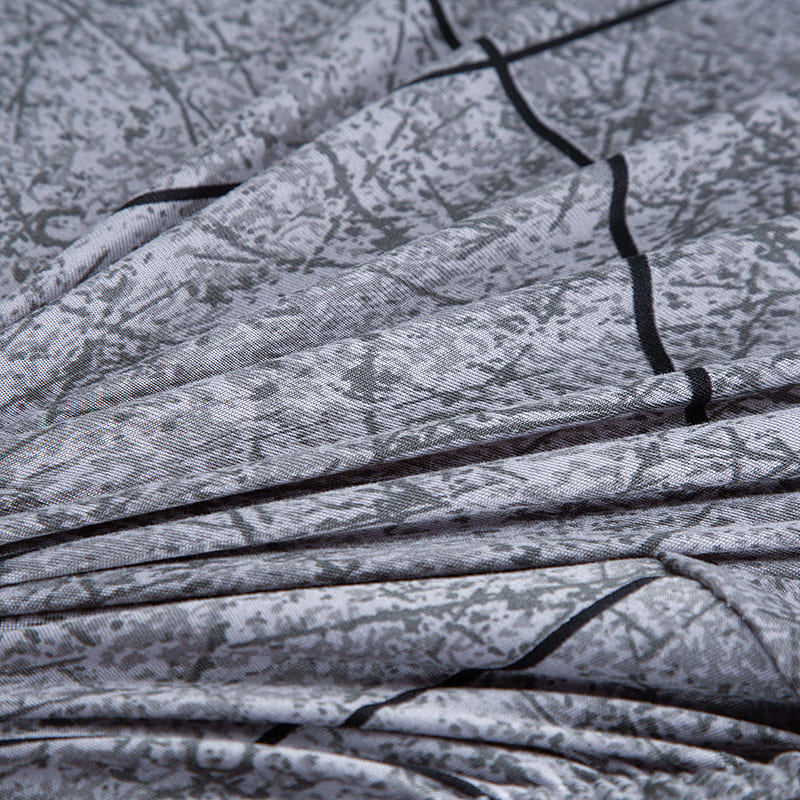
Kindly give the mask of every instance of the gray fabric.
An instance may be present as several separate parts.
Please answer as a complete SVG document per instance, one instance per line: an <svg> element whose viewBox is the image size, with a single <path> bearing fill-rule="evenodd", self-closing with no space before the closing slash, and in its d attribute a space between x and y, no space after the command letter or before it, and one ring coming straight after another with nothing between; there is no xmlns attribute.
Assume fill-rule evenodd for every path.
<svg viewBox="0 0 800 800"><path fill-rule="evenodd" d="M430 3L426 0L200 2L30 0L0 4L0 651L0 797L81 800L192 798L795 798L800 794L800 183L800 14L796 2L577 0Z"/></svg>

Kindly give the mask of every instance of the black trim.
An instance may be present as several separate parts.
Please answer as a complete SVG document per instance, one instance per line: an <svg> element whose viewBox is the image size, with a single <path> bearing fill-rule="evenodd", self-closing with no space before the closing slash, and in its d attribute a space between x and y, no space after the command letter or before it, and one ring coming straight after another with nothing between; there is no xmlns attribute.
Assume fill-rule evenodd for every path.
<svg viewBox="0 0 800 800"><path fill-rule="evenodd" d="M662 342L656 325L654 307L650 265L646 255L638 254L627 259L630 267L633 286L633 302L637 331L642 348L655 374L665 374L675 371L675 367Z"/></svg>
<svg viewBox="0 0 800 800"><path fill-rule="evenodd" d="M474 798L491 798L491 796L473 784L458 777L432 768L421 766L411 766L403 764L394 764L396 766L416 772L425 776L441 784Z"/></svg>
<svg viewBox="0 0 800 800"><path fill-rule="evenodd" d="M485 37L481 37L476 41L486 52L497 73L506 94L524 121L534 132L557 148L579 166L586 166L593 163L592 159L578 148L554 130L538 119L518 90L512 78L505 60L491 41Z"/></svg>
<svg viewBox="0 0 800 800"><path fill-rule="evenodd" d="M591 604L567 620L521 658L506 666L485 669L473 668L462 670L432 686L408 690L386 700L362 706L350 714L340 727L360 727L366 722L381 708L406 702L427 691L440 688L461 688L469 686L484 674L499 671L506 671L528 669L535 666L551 654L572 635L594 618L617 602L658 578L658 576L646 576L626 584Z"/></svg>
<svg viewBox="0 0 800 800"><path fill-rule="evenodd" d="M460 671L434 685L407 690L387 699L362 706L354 711L337 727L358 728L362 726L381 708L406 702L430 690L442 688L462 688L470 686L483 675L494 672L527 669L535 666L556 650L571 636L608 608L644 586L656 580L659 576L647 576L633 580L599 599L565 621L522 657L509 665L491 668L468 668ZM275 744L295 729L297 725L277 725L264 734L258 742ZM277 739L275 735L281 727L287 729Z"/></svg>
<svg viewBox="0 0 800 800"><path fill-rule="evenodd" d="M360 727L369 720L373 714L381 708L387 706L401 704L412 699L428 690L430 687L411 689L398 694L391 698L362 706L354 711L341 723L341 727L351 728L356 727Z"/></svg>
<svg viewBox="0 0 800 800"><path fill-rule="evenodd" d="M692 398L685 411L686 422L691 425L703 423L709 421L706 408L712 397L713 390L710 376L704 368L697 367L685 370L692 393Z"/></svg>
<svg viewBox="0 0 800 800"><path fill-rule="evenodd" d="M297 728L299 725L288 723L275 724L270 728L255 741L259 744L276 744L282 740Z"/></svg>
<svg viewBox="0 0 800 800"><path fill-rule="evenodd" d="M189 187L181 187L150 192L135 197L115 210L114 213L133 207L146 204L218 198L238 187L241 183L228 183Z"/></svg>
<svg viewBox="0 0 800 800"><path fill-rule="evenodd" d="M655 374L663 374L675 371L675 367L662 342L656 326L650 266L647 256L639 251L627 225L625 207L628 188L628 168L624 155L618 154L608 159L613 181L609 214L609 223L611 235L620 255L627 260L632 278L634 315L640 345Z"/></svg>
<svg viewBox="0 0 800 800"><path fill-rule="evenodd" d="M474 62L469 62L451 67L442 68L426 73L419 77L399 86L399 89L419 84L433 79L472 72L481 70L492 66L491 62L488 59Z"/></svg>
<svg viewBox="0 0 800 800"><path fill-rule="evenodd" d="M596 33L604 31L637 18L659 10L680 0L661 0L615 17L602 21L575 30L542 42L532 44L503 56L504 61L508 63L556 48ZM478 70L491 66L490 61L477 61L435 70L409 82L400 87L412 85L432 79Z"/></svg>
<svg viewBox="0 0 800 800"><path fill-rule="evenodd" d="M439 0L430 0L432 12L436 19L441 34L446 43L453 49L457 49L461 44L446 16Z"/></svg>
<svg viewBox="0 0 800 800"><path fill-rule="evenodd" d="M570 43L574 41L614 27L658 10L679 1L677 0L662 0L627 12L619 16L577 29L569 33L551 39L544 42L527 46L506 56L506 61L513 61Z"/></svg>
<svg viewBox="0 0 800 800"><path fill-rule="evenodd" d="M538 664L554 652L575 633L593 619L618 602L648 584L656 580L660 576L647 576L631 581L599 599L571 617L551 633L524 656L512 664L503 668L505 670L517 670L530 669Z"/></svg>
<svg viewBox="0 0 800 800"><path fill-rule="evenodd" d="M608 162L612 172L613 183L609 215L609 221L610 231L615 245L620 255L627 259L640 253L629 230L626 219L626 200L629 182L627 164L623 156L619 154L611 157Z"/></svg>

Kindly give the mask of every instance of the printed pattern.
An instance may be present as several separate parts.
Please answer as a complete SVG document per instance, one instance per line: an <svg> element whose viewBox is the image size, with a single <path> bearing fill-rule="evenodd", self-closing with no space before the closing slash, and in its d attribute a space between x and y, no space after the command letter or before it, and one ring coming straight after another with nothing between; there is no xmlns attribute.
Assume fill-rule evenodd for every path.
<svg viewBox="0 0 800 800"><path fill-rule="evenodd" d="M456 798L796 798L800 792L800 194L796 177L800 145L800 19L791 4L733 0L364 1L117 3L32 0L0 5L0 162L0 797L17 799Z"/></svg>

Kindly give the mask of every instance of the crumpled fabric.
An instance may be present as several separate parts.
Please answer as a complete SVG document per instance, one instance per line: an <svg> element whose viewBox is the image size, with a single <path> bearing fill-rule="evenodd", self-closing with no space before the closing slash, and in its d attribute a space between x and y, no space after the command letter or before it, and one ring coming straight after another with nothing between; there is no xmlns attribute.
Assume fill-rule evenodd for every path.
<svg viewBox="0 0 800 800"><path fill-rule="evenodd" d="M795 4L732 0L396 0L275 2L11 0L0 4L0 769L0 797L16 800L345 799L797 798L800 793L800 92L800 15Z"/></svg>

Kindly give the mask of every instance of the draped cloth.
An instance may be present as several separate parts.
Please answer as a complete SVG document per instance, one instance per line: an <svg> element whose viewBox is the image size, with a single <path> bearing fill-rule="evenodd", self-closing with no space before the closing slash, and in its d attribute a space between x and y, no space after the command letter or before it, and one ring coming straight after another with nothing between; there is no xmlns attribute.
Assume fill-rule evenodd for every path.
<svg viewBox="0 0 800 800"><path fill-rule="evenodd" d="M800 7L749 0L423 0L181 1L10 0L0 4L0 796L16 800L347 799L796 798L800 793Z"/></svg>

